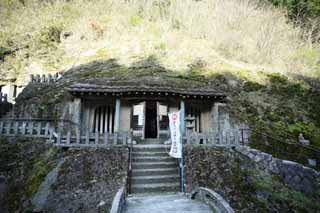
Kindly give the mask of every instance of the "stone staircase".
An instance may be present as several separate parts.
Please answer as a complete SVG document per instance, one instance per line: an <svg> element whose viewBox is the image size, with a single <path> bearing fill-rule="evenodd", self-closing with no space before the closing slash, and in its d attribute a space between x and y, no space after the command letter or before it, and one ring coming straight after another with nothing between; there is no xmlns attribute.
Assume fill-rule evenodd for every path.
<svg viewBox="0 0 320 213"><path fill-rule="evenodd" d="M180 187L178 166L176 160L168 155L169 150L169 146L161 144L159 140L155 139L146 139L133 147L132 158L132 186L131 190L133 194L140 193L151 193L174 192L179 192Z"/></svg>

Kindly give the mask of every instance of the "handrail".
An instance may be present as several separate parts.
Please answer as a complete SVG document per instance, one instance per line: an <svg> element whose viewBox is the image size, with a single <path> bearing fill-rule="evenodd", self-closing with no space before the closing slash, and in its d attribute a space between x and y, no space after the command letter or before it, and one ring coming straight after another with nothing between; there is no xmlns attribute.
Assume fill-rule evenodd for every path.
<svg viewBox="0 0 320 213"><path fill-rule="evenodd" d="M128 151L129 151L128 156L129 160L128 158L128 163L127 180L126 182L127 186L127 193L130 194L131 192L131 186L132 182L131 184L132 172L132 156L133 146L132 135L130 131L129 136Z"/></svg>
<svg viewBox="0 0 320 213"><path fill-rule="evenodd" d="M206 203L216 210L216 212L225 213L234 213L235 211L233 209L226 200L222 199L224 198L214 191L208 188L202 187L197 187L193 192L191 196L191 199L197 198Z"/></svg>
<svg viewBox="0 0 320 213"><path fill-rule="evenodd" d="M111 208L110 213L121 213L123 209L125 202L125 196L124 187L121 187L116 194L113 200Z"/></svg>

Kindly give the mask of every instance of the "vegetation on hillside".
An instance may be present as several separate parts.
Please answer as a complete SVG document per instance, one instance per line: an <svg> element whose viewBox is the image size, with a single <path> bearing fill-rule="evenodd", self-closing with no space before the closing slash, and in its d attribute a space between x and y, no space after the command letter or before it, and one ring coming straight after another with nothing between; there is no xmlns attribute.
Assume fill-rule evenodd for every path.
<svg viewBox="0 0 320 213"><path fill-rule="evenodd" d="M0 73L0 81L17 78L17 84L22 83L31 72L37 74L74 69L87 70L68 79L68 83L90 77L118 73L136 75L140 69L136 69L135 64L151 56L174 76L198 80L216 86L224 85L223 90L228 92L232 110L236 116L256 127L273 135L278 135L288 131L295 135L301 131L316 144L320 144L319 121L319 109L320 45L312 39L320 33L311 28L301 28L288 20L287 13L276 8L266 1L246 0L204 0L200 1L188 0L134 0L130 1L100 0L91 1L83 0L68 1L64 0L50 1L28 0L5 0L0 2ZM41 103L48 102L50 106L56 100L61 99L61 95L54 95L54 89L48 88L50 96L38 92L35 98L42 99ZM99 59L107 67L100 67L90 66L91 62ZM107 59L116 59L118 66L109 68ZM316 18L316 11L307 17Z"/></svg>
<svg viewBox="0 0 320 213"><path fill-rule="evenodd" d="M18 85L27 79L28 74L37 73L55 72L97 59L116 58L123 64L129 64L138 59L152 55L156 56L164 66L181 70L197 60L203 61L208 69L221 71L241 68L249 70L251 75L256 76L258 71L263 70L270 72L295 73L311 76L319 76L320 45L312 42L308 35L315 33L306 28L302 29L288 21L284 12L276 9L270 4L261 1L251 0L204 0L200 1L188 0L154 0L148 1L134 0L130 1L100 0L91 1L83 0L68 1L64 0L50 1L28 0L2 0L0 4L0 63L1 81L17 79Z"/></svg>

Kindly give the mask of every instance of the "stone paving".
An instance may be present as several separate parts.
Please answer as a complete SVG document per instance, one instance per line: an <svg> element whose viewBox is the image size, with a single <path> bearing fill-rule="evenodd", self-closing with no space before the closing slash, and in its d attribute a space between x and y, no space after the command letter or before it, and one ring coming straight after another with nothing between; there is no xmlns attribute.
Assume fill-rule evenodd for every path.
<svg viewBox="0 0 320 213"><path fill-rule="evenodd" d="M180 193L173 194L142 194L136 195L138 194L130 195L126 200L126 205L124 211L126 213L169 213L167 212L174 213L185 213L183 212L192 213L213 213L214 211L210 206L200 201L190 199L184 195Z"/></svg>

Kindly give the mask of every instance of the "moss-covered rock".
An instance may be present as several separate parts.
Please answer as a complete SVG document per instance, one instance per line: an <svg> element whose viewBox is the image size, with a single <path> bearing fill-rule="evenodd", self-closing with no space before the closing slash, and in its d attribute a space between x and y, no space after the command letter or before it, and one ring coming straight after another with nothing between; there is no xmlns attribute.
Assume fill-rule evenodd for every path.
<svg viewBox="0 0 320 213"><path fill-rule="evenodd" d="M46 141L35 139L31 139L17 138L8 140L0 137L0 168L1 174L3 174L5 179L6 187L4 200L0 201L3 203L4 209L10 212L27 210L31 205L31 199L46 175L55 165L57 160L59 157L59 149L52 147L44 142Z"/></svg>

